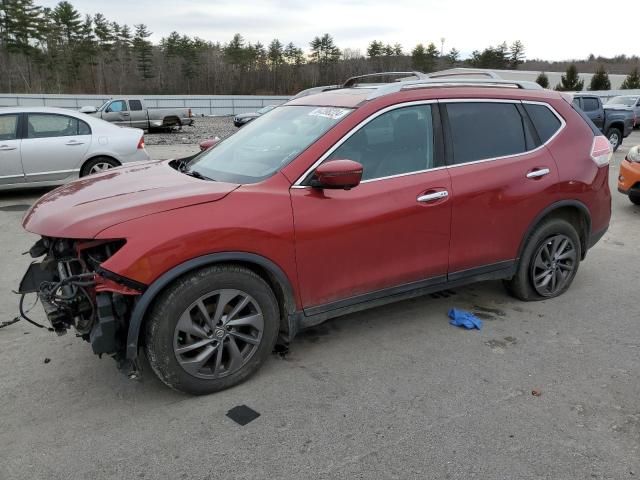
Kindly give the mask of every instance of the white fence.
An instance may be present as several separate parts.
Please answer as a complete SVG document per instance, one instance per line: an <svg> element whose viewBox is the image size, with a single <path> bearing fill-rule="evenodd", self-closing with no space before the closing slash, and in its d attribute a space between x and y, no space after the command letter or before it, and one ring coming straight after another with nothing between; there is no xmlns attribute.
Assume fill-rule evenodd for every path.
<svg viewBox="0 0 640 480"><path fill-rule="evenodd" d="M124 95L120 96L108 95L38 94L0 94L0 107L31 106L43 106L67 108L76 110L84 106L98 106L112 98L142 98L149 108L177 108L182 107L191 108L195 115L234 115L240 113L251 112L268 105L285 103L290 97L282 96L255 96L221 95L208 96L200 95Z"/></svg>

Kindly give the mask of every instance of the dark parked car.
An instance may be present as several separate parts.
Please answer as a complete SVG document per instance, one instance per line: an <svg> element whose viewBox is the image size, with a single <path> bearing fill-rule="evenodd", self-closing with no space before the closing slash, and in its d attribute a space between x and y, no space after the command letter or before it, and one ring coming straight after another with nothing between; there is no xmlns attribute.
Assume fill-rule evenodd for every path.
<svg viewBox="0 0 640 480"><path fill-rule="evenodd" d="M625 95L623 96L617 96L610 99L606 102L605 107L612 107L619 108L617 107L628 108L633 109L636 117L635 127L638 128L640 127L640 95Z"/></svg>
<svg viewBox="0 0 640 480"><path fill-rule="evenodd" d="M236 115L233 120L235 126L239 128L243 126L275 108L275 105L269 105L262 108L255 112L244 113Z"/></svg>
<svg viewBox="0 0 640 480"><path fill-rule="evenodd" d="M276 343L288 344L299 330L341 315L477 281L502 279L511 294L524 301L551 299L567 291L589 249L606 233L611 216L611 197L608 180L611 145L587 117L560 94L527 82L422 79L370 86L358 84L289 101L189 161L152 161L97 174L50 192L32 206L23 220L24 229L42 236L29 252L36 260L29 268L18 291L38 294L54 331L61 333L72 327L99 354L109 354L135 375L139 350L143 348L154 372L171 388L199 395L233 386L251 376L268 358Z"/></svg>
<svg viewBox="0 0 640 480"><path fill-rule="evenodd" d="M583 110L592 121L605 135L610 142L615 152L622 143L624 138L628 137L633 130L636 120L634 111L631 108L617 105L613 106L604 106L600 98L595 95L583 94L575 94L573 97L573 104Z"/></svg>

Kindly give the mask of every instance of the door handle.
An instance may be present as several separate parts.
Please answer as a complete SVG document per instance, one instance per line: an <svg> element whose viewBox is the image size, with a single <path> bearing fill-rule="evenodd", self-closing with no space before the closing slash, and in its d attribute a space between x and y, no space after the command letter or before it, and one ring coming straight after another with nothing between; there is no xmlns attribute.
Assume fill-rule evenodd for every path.
<svg viewBox="0 0 640 480"><path fill-rule="evenodd" d="M85 142L73 141L73 140L68 142L64 145L70 146L74 146L83 145L84 143Z"/></svg>
<svg viewBox="0 0 640 480"><path fill-rule="evenodd" d="M124 117L127 117L131 114L127 113L122 113L123 118Z"/></svg>
<svg viewBox="0 0 640 480"><path fill-rule="evenodd" d="M17 148L17 147L6 145L1 145L0 147L0 151L5 151L16 150Z"/></svg>
<svg viewBox="0 0 640 480"><path fill-rule="evenodd" d="M422 195L417 198L417 201L421 203L431 202L432 201L445 198L449 195L448 191L444 190L443 191L439 191Z"/></svg>
<svg viewBox="0 0 640 480"><path fill-rule="evenodd" d="M532 179L539 178L547 175L551 172L549 168L540 168L542 169L538 169L528 172L526 175L527 178Z"/></svg>

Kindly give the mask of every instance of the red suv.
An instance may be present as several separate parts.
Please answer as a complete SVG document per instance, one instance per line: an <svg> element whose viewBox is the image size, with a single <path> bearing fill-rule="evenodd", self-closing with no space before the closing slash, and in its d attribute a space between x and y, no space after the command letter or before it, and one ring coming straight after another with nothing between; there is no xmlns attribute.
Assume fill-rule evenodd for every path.
<svg viewBox="0 0 640 480"><path fill-rule="evenodd" d="M608 140L563 95L524 83L493 80L407 80L386 84L362 84L352 78L344 88L295 99L257 119L227 139L192 159L133 164L78 180L44 195L27 213L23 227L43 237L30 249L31 256L44 259L31 265L20 286L21 294L37 292L53 329L62 334L71 326L100 354L110 354L132 375L136 375L138 351L143 348L155 373L171 388L199 395L235 385L256 371L279 341L286 343L301 329L347 313L480 280L503 279L509 291L522 301L557 297L569 288L581 260L607 229L612 208L607 174L611 151Z"/></svg>

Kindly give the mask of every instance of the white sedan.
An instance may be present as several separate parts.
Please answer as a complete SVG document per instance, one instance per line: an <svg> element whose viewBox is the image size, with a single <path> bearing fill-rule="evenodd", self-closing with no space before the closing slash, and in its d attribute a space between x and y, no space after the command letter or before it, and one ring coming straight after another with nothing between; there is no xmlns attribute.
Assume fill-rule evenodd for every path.
<svg viewBox="0 0 640 480"><path fill-rule="evenodd" d="M149 160L149 156L145 149L143 131L138 129L118 127L102 120L74 111L60 108L44 107L0 108L0 190L25 187L52 186L62 184L74 179L129 162Z"/></svg>

